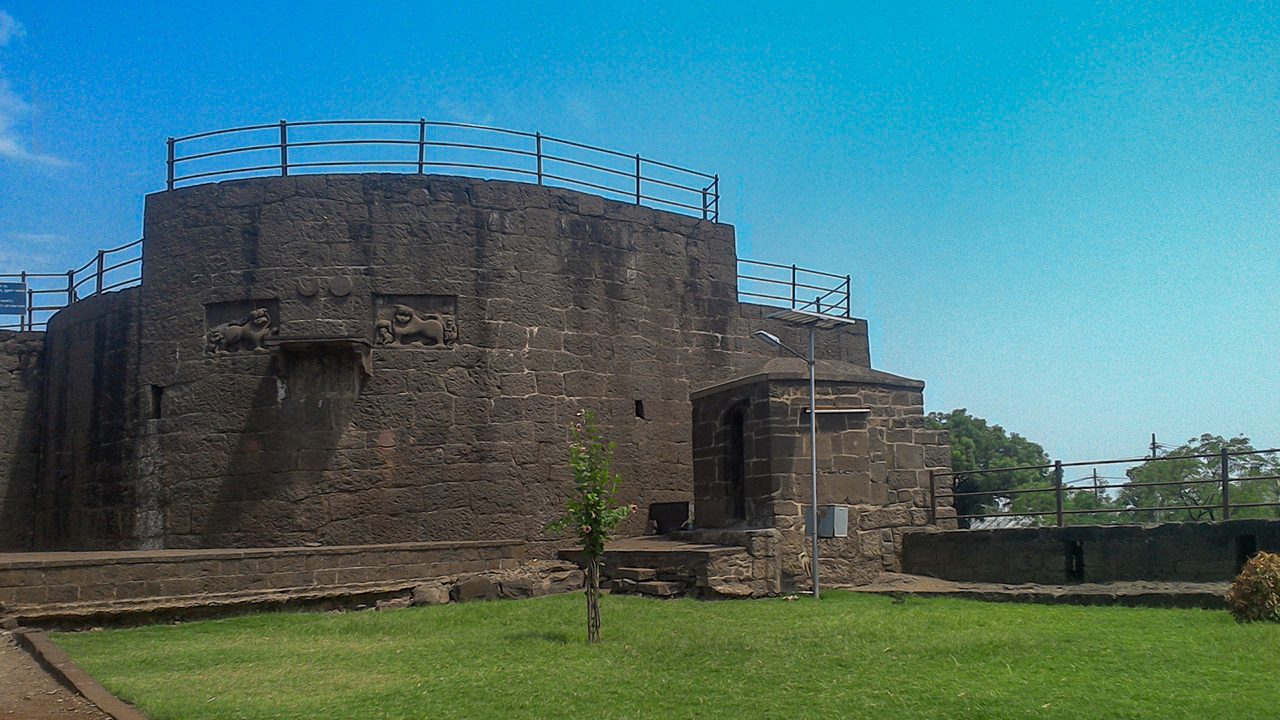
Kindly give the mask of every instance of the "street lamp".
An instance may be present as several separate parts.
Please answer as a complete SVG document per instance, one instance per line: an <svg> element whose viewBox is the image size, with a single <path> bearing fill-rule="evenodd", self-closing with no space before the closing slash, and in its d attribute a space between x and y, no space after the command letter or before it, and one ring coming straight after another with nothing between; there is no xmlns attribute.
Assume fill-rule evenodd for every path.
<svg viewBox="0 0 1280 720"><path fill-rule="evenodd" d="M815 323L806 323L808 328L808 352L807 356L786 345L777 336L760 329L753 335L806 361L808 369L809 390L810 450L812 503L808 522L812 540L811 558L812 574L812 594L815 599L820 599L819 577L818 510L818 480L816 446L816 393L815 370L816 365L815 348Z"/></svg>

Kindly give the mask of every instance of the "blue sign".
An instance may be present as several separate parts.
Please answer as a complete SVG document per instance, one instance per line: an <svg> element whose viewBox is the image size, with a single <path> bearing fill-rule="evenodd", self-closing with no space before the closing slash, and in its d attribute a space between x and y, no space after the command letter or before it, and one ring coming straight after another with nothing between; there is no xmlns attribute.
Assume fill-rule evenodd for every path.
<svg viewBox="0 0 1280 720"><path fill-rule="evenodd" d="M27 301L28 295L26 282L1 281L0 286L0 315L24 315L27 311Z"/></svg>

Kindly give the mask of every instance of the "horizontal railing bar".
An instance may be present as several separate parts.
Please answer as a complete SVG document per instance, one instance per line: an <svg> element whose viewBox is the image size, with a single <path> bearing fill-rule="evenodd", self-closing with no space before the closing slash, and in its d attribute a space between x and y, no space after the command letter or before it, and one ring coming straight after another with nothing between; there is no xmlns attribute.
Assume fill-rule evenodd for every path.
<svg viewBox="0 0 1280 720"><path fill-rule="evenodd" d="M643 164L649 164L680 172L682 172L697 176L714 181L716 176L687 168L663 162L642 157Z"/></svg>
<svg viewBox="0 0 1280 720"><path fill-rule="evenodd" d="M141 263L142 259L140 258L135 258L124 260L116 264L104 267L102 272L105 274L113 271L117 269L132 265Z"/></svg>
<svg viewBox="0 0 1280 720"><path fill-rule="evenodd" d="M597 165L573 159L544 154L543 157L544 162L548 161L564 163L608 173L631 179L636 177L633 170L630 172L604 166Z"/></svg>
<svg viewBox="0 0 1280 720"><path fill-rule="evenodd" d="M143 238L139 238L139 239L118 247L105 250L103 252L107 254L113 253L139 245L143 242Z"/></svg>
<svg viewBox="0 0 1280 720"><path fill-rule="evenodd" d="M1239 508L1256 507L1280 507L1280 502L1265 502L1243 503L1238 503L1232 502L1230 506L1232 510Z"/></svg>
<svg viewBox="0 0 1280 720"><path fill-rule="evenodd" d="M71 271L73 273L79 273L88 269L94 265L97 261L96 256L92 258L83 265Z"/></svg>
<svg viewBox="0 0 1280 720"><path fill-rule="evenodd" d="M648 200L655 203L692 210L701 210L700 207L658 197L646 195L640 195L639 197L643 200Z"/></svg>
<svg viewBox="0 0 1280 720"><path fill-rule="evenodd" d="M255 152L267 150L276 150L280 147L278 143L252 146L240 147L205 152L182 156L175 156L172 161L176 164L182 162L192 161L202 159L239 153ZM290 143L291 147L295 143Z"/></svg>
<svg viewBox="0 0 1280 720"><path fill-rule="evenodd" d="M126 286L132 283L139 283L142 278L131 278L129 279L121 280L102 288L102 292L113 290L119 287Z"/></svg>
<svg viewBox="0 0 1280 720"><path fill-rule="evenodd" d="M553 143L565 145L598 152L605 154L628 159L634 161L636 156L633 154L628 154L617 151L567 140L560 139L543 135L542 139L544 143Z"/></svg>
<svg viewBox="0 0 1280 720"><path fill-rule="evenodd" d="M489 126L445 121L426 121L427 127L445 127L471 129L489 131L507 134L515 136L530 138L535 138L537 134L527 132ZM546 136L542 136L544 142L551 140ZM409 121L416 125L418 121Z"/></svg>
<svg viewBox="0 0 1280 720"><path fill-rule="evenodd" d="M175 175L174 182L180 182L200 178L251 172L257 172L269 170L280 171L280 164L275 164L242 168L218 170L179 176Z"/></svg>
<svg viewBox="0 0 1280 720"><path fill-rule="evenodd" d="M304 121L286 121L286 126L290 128L324 126L332 125L339 126L362 125L393 125L418 127L421 121L411 120L379 119L338 119L340 120ZM270 127L278 127L277 124Z"/></svg>
<svg viewBox="0 0 1280 720"><path fill-rule="evenodd" d="M655 185L668 187L674 189L696 194L701 194L703 190L696 187L678 184L660 179L642 175L641 178L644 182Z"/></svg>
<svg viewBox="0 0 1280 720"><path fill-rule="evenodd" d="M24 278L31 279L66 278L66 272L58 273L28 273L6 273L0 274L0 278L11 278L20 279Z"/></svg>
<svg viewBox="0 0 1280 720"><path fill-rule="evenodd" d="M621 195L627 195L627 191L581 180L568 178L550 174L544 172L543 177L547 179L557 180L563 182L592 188ZM629 196L634 198L634 193Z"/></svg>
<svg viewBox="0 0 1280 720"><path fill-rule="evenodd" d="M1167 461L1193 459L1215 458L1220 457L1222 453L1204 453L1189 455L1131 458L1104 460L1062 462L1061 467L1072 467L1119 464L1139 464L1153 461ZM939 471L934 473L935 477L982 474L1033 469L1052 469L1056 465L1051 463L1042 465L1028 465L1005 468L994 468L957 471ZM1257 450L1237 451L1230 451L1226 453L1228 457L1236 457L1250 455L1258 455L1280 452L1280 448L1270 448Z"/></svg>
<svg viewBox="0 0 1280 720"><path fill-rule="evenodd" d="M172 138L175 143L183 142L201 138L251 131L261 130L270 128L274 129L279 127L278 123L254 125L203 132L185 136Z"/></svg>
<svg viewBox="0 0 1280 720"><path fill-rule="evenodd" d="M361 166L368 167L391 166L416 166L420 163L416 161L370 160L360 161L346 160L336 160L332 161L289 162L289 169L311 167L356 167Z"/></svg>
<svg viewBox="0 0 1280 720"><path fill-rule="evenodd" d="M403 139L345 139L339 140L289 141L287 147L292 148L330 146L363 145L407 145L416 146L420 144L417 140ZM291 168L295 163L289 162ZM279 144L273 147L279 148Z"/></svg>
<svg viewBox="0 0 1280 720"><path fill-rule="evenodd" d="M457 167L475 169L483 169L527 175L532 176L536 175L537 171L511 167L487 165L480 165L469 163L434 161L426 161L422 164L426 166L449 167ZM544 174L544 177L552 177L550 176ZM410 164L418 164L415 162Z"/></svg>
<svg viewBox="0 0 1280 720"><path fill-rule="evenodd" d="M445 141L426 141L422 144L428 147L443 147L475 150L489 152L498 152L537 158L537 153L516 148L506 148L498 146L479 145L464 143L460 143ZM408 144L418 145L418 141L414 141ZM547 155L543 155L544 160L549 159Z"/></svg>

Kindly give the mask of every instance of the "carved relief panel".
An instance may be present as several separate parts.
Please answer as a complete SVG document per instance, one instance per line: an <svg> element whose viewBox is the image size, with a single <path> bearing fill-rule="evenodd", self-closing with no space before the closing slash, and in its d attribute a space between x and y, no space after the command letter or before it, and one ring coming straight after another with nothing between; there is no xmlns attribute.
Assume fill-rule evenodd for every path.
<svg viewBox="0 0 1280 720"><path fill-rule="evenodd" d="M266 338L278 332L279 326L278 301L271 299L258 299L209 303L205 305L206 352L212 354L250 351L262 349Z"/></svg>
<svg viewBox="0 0 1280 720"><path fill-rule="evenodd" d="M375 315L374 340L378 346L421 347L448 348L457 344L458 332L455 318L456 310L456 297L440 295L375 295L374 300Z"/></svg>

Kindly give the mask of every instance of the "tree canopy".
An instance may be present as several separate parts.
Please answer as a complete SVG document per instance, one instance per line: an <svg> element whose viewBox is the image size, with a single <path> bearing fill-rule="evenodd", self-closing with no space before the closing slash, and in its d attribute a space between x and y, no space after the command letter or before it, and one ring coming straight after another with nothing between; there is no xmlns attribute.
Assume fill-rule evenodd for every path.
<svg viewBox="0 0 1280 720"><path fill-rule="evenodd" d="M1063 509L1069 513L1068 524L1215 520L1222 519L1221 451L1228 451L1229 490L1232 518L1280 518L1280 508L1262 505L1280 501L1280 459L1275 453L1258 455L1249 438L1242 435L1228 439L1218 435L1204 434L1127 470L1124 485L1109 489L1065 485L1063 492ZM955 492L981 494L955 497L957 515L1021 514L1032 517L1039 524L1053 524L1056 503L1050 459L1040 445L958 408L948 413L930 413L928 426L950 432ZM1045 490L1038 493L1014 493L1010 490Z"/></svg>

